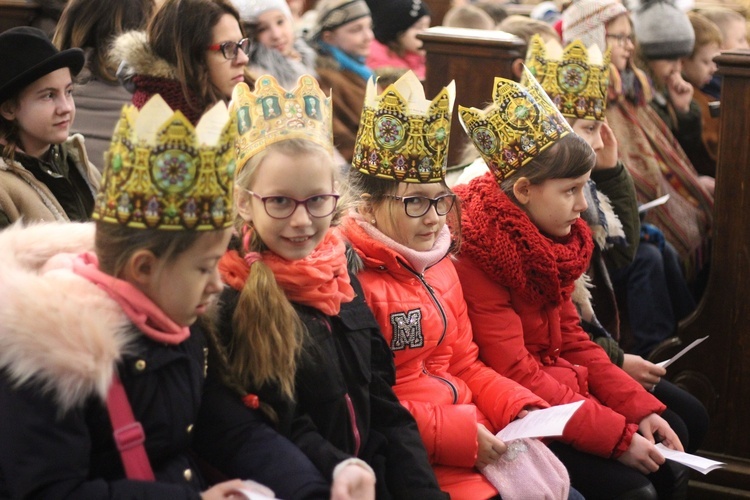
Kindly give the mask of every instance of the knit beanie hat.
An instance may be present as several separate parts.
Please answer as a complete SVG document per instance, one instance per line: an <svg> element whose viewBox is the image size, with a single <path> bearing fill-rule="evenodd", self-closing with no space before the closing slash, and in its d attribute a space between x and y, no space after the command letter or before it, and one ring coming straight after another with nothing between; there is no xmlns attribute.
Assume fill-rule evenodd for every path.
<svg viewBox="0 0 750 500"><path fill-rule="evenodd" d="M316 8L318 14L316 22L312 32L312 38L315 39L319 38L322 32L334 30L344 25L370 15L370 11L365 0L321 0Z"/></svg>
<svg viewBox="0 0 750 500"><path fill-rule="evenodd" d="M602 52L606 51L607 45L606 36L606 24L616 17L627 13L626 7L617 0L578 0L571 5L562 13L562 37L565 46L576 40L581 40L586 48L596 43Z"/></svg>
<svg viewBox="0 0 750 500"><path fill-rule="evenodd" d="M639 6L634 7L633 17L634 33L642 54L646 59L677 59L688 56L692 53L695 41L694 31L686 13L677 8L671 0L642 0Z"/></svg>
<svg viewBox="0 0 750 500"><path fill-rule="evenodd" d="M232 3L237 10L243 22L252 23L257 23L259 15L272 10L279 10L290 19L292 19L291 11L286 0L232 0Z"/></svg>
<svg viewBox="0 0 750 500"><path fill-rule="evenodd" d="M375 38L381 43L386 45L391 42L396 40L398 34L407 30L425 15L430 15L427 5L421 0L366 0L371 12L373 23L373 30Z"/></svg>

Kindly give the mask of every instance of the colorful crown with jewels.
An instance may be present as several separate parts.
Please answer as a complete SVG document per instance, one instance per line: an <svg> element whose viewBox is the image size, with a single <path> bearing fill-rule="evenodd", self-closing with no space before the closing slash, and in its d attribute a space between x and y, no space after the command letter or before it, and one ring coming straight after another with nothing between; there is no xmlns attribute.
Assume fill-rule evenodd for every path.
<svg viewBox="0 0 750 500"><path fill-rule="evenodd" d="M455 90L454 82L442 89L432 101L426 99L422 85L413 72L409 71L378 96L373 78L368 83L352 163L354 169L372 176L404 182L422 183L443 181L446 172L452 111L454 102Z"/></svg>
<svg viewBox="0 0 750 500"><path fill-rule="evenodd" d="M231 112L236 118L239 135L236 145L237 162L240 171L249 159L257 153L273 143L291 139L306 139L319 144L332 153L333 151L331 98L326 96L320 88L316 79L309 75L302 75L298 80L296 88L289 91L280 86L274 77L265 74L255 81L255 90L251 91L246 84L240 83L235 86L232 97Z"/></svg>
<svg viewBox="0 0 750 500"><path fill-rule="evenodd" d="M524 68L527 87L514 81L496 77L494 81L493 104L484 110L459 106L459 119L465 130L499 183L557 141L573 130L528 70Z"/></svg>
<svg viewBox="0 0 750 500"><path fill-rule="evenodd" d="M206 112L195 127L180 111L173 111L159 95L155 95L139 110L131 105L124 106L107 154L101 189L97 195L93 216L95 220L120 224L134 228L156 228L164 230L214 230L231 226L233 222L232 183L235 169L234 148L236 127L225 104L221 101Z"/></svg>
<svg viewBox="0 0 750 500"><path fill-rule="evenodd" d="M557 40L552 39L545 43L540 35L534 35L531 40L525 64L564 116L574 118L603 121L607 102L607 89L609 82L611 53L609 49L603 54L596 43L587 49L580 40L573 41L563 49ZM527 84L523 78L520 83Z"/></svg>

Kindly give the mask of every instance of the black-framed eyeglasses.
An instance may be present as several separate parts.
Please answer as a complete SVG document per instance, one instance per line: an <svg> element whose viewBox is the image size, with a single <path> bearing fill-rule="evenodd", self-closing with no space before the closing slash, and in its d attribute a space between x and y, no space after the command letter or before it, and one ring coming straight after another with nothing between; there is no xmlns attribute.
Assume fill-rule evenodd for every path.
<svg viewBox="0 0 750 500"><path fill-rule="evenodd" d="M627 41L630 41L631 45L635 43L635 36L632 34L628 35L624 34L605 34L606 38L610 38L615 40L619 46L623 47L627 45Z"/></svg>
<svg viewBox="0 0 750 500"><path fill-rule="evenodd" d="M246 55L248 55L250 51L250 44L251 42L249 38L244 38L237 42L228 41L220 44L209 45L208 50L217 51L221 51L224 57L229 60L232 60L236 58L240 50Z"/></svg>
<svg viewBox="0 0 750 500"><path fill-rule="evenodd" d="M445 194L433 199L422 196L405 196L385 195L385 197L401 201L404 205L406 215L413 218L418 218L424 216L434 205L437 215L444 216L448 214L455 204L456 194Z"/></svg>
<svg viewBox="0 0 750 500"><path fill-rule="evenodd" d="M286 219L292 215L300 204L304 205L305 209L311 217L320 218L326 217L330 215L335 211L340 194L321 194L312 196L303 200L298 200L290 197L282 196L262 196L252 191L245 189L246 192L261 201L267 214L272 218L277 219Z"/></svg>

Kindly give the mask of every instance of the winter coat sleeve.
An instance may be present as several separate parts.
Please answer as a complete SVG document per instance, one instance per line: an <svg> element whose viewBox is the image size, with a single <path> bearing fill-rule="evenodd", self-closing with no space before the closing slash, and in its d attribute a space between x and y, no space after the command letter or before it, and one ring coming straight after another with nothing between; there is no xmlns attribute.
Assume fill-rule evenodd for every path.
<svg viewBox="0 0 750 500"><path fill-rule="evenodd" d="M573 417L565 432L562 440L583 451L606 457L619 454L626 450L636 426L628 426L624 416L601 404L589 396L586 377L586 366L573 366L577 356L583 361L584 354L596 350L611 367L615 368L602 349L589 340L587 335L579 327L578 334L569 329L563 340L565 356L561 353L557 363L544 367L527 349L524 328L521 318L514 308L509 290L495 283L482 271L464 257L457 265L464 291L476 342L479 346L481 358L490 366L500 373L514 380L530 390L552 405L564 404L583 400L584 404ZM548 310L549 316L537 318L539 322L551 327L550 323L561 321L554 310ZM562 377L576 377L579 391L557 380L558 374ZM566 360L566 355L572 355L571 361ZM571 313L576 314L573 304Z"/></svg>
<svg viewBox="0 0 750 500"><path fill-rule="evenodd" d="M619 269L628 265L633 261L640 239L640 219L638 211L638 204L634 184L632 178L622 162L618 161L617 165L611 169L592 171L591 177L596 184L596 188L607 196L610 200L615 213L622 224L627 244L623 245L615 245L603 253L609 268Z"/></svg>
<svg viewBox="0 0 750 500"><path fill-rule="evenodd" d="M41 498L99 499L118 498L161 499L166 498L183 499L199 499L201 495L189 484L176 484L164 482L146 482L123 479L110 481L89 477L92 442L87 424L85 407L77 407L62 413L50 395L37 386L25 385L19 388L11 388L4 377L0 376L0 472L0 497L32 499ZM2 491L2 483L7 487L7 491Z"/></svg>

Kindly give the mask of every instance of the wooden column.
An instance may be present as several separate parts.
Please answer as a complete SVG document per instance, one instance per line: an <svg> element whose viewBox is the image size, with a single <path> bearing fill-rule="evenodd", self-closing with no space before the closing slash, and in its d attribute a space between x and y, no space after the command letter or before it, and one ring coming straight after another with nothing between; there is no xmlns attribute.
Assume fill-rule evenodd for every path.
<svg viewBox="0 0 750 500"><path fill-rule="evenodd" d="M720 148L716 181L713 240L710 276L705 294L696 312L681 325L679 335L685 345L706 334L710 338L667 369L671 379L701 399L711 413L711 429L701 448L701 454L730 463L727 469L696 478L700 482L691 489L691 498L729 498L750 497L750 384L750 51L727 52L715 59L723 79L721 99Z"/></svg>
<svg viewBox="0 0 750 500"><path fill-rule="evenodd" d="M452 122L448 166L455 165L468 139L457 119L457 109L459 104L465 106L483 107L490 102L494 78L498 76L513 79L511 66L515 59L524 57L525 45L520 39L504 32L440 27L432 27L418 37L423 40L427 54L425 87L426 97L432 98L453 79L456 84L456 103Z"/></svg>

